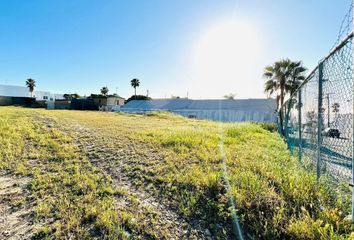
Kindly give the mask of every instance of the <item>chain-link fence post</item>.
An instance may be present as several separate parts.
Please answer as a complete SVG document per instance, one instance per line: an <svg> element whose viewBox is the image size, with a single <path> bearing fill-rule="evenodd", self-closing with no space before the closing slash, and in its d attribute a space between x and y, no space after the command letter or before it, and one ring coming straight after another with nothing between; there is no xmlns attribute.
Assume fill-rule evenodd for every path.
<svg viewBox="0 0 354 240"><path fill-rule="evenodd" d="M351 181L352 189L352 203L351 220L353 224L354 222L354 95L352 92L352 103L353 107L352 112L352 133L351 131L352 137L352 169L351 167L352 172L351 173L352 177ZM353 90L354 88L354 74L352 77L353 85ZM353 54L352 58L354 58L354 52L351 53ZM353 62L354 64L354 59ZM352 67L354 67L353 65Z"/></svg>
<svg viewBox="0 0 354 240"><path fill-rule="evenodd" d="M354 94L352 91L352 120L352 127L351 131L352 137L352 164L351 173L352 177L351 181L352 189L352 203L351 220L353 224L354 222ZM351 21L352 29L352 33L354 30L354 0L352 0L352 6L351 4L352 17ZM351 52L352 63L351 66L352 70L354 68L353 63L354 65L354 49L352 49ZM354 72L352 72L352 77L351 75L353 89L354 91Z"/></svg>
<svg viewBox="0 0 354 240"><path fill-rule="evenodd" d="M352 138L352 164L351 173L352 177L351 181L352 189L352 203L351 220L353 224L354 222L354 94L352 91L352 132L351 130ZM352 10L352 17L351 21L352 27L352 33L354 30L354 1L352 1L352 6L351 4ZM354 65L354 50L353 48L351 52L352 62L352 66L351 64L352 69L354 68L353 63ZM354 91L354 72L352 72L352 77L351 75L353 89Z"/></svg>
<svg viewBox="0 0 354 240"><path fill-rule="evenodd" d="M284 106L283 117L283 121L284 135L287 140L287 135L288 137L287 133L288 129L286 128L288 128L287 123L287 118L286 120L287 116L286 117L287 109L287 101L285 101Z"/></svg>
<svg viewBox="0 0 354 240"><path fill-rule="evenodd" d="M322 137L322 133L321 135L322 129L322 98L323 90L322 92L323 74L323 63L322 61L319 65L319 69L318 88L318 96L317 123L317 158L316 162L317 176L317 180L318 182L320 178L321 168L321 153Z"/></svg>
<svg viewBox="0 0 354 240"><path fill-rule="evenodd" d="M282 136L281 126L280 119L280 113L281 115L280 111L282 111L282 105L279 109L278 111L277 109L277 123L278 133Z"/></svg>
<svg viewBox="0 0 354 240"><path fill-rule="evenodd" d="M288 118L287 120L288 104L289 100L287 100L284 104L283 118L284 122L283 125L284 131L284 135L285 139L289 139L288 128ZM287 141L287 145L289 150L291 151L290 141Z"/></svg>
<svg viewBox="0 0 354 240"><path fill-rule="evenodd" d="M299 89L298 94L298 127L299 135L298 150L298 154L299 162L302 163L302 104L301 93L301 89Z"/></svg>

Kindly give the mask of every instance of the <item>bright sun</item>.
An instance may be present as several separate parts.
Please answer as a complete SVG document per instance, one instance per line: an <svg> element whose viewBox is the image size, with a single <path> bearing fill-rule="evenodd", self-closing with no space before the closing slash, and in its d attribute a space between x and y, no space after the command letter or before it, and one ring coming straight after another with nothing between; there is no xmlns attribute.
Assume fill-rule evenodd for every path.
<svg viewBox="0 0 354 240"><path fill-rule="evenodd" d="M225 94L232 91L239 93L239 85L237 86L237 80L243 80L243 84L247 84L245 81L249 76L250 71L255 70L253 69L254 62L260 52L259 36L253 27L245 23L231 20L223 22L212 27L202 35L197 44L196 51L194 56L195 76L195 84L200 86L201 82L205 87L210 89L220 97L220 94Z"/></svg>

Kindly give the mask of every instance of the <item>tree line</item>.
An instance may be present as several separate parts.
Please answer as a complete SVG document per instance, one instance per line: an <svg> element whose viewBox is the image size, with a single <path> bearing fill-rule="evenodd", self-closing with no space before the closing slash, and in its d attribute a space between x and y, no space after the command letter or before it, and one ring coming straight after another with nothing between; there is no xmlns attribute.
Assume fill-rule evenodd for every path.
<svg viewBox="0 0 354 240"><path fill-rule="evenodd" d="M29 77L26 81L26 85L28 88L32 99L33 95L33 92L36 86L36 82L34 79L30 78ZM134 98L137 99L141 99L141 95L139 96L137 95L136 90L140 85L140 80L136 78L135 78L130 81L131 83L131 85L134 89ZM67 93L62 96L66 99L69 100L70 100L73 98L79 98L81 97L78 93L70 94ZM103 96L107 96L109 91L108 87L106 86L105 86L101 88L100 91Z"/></svg>

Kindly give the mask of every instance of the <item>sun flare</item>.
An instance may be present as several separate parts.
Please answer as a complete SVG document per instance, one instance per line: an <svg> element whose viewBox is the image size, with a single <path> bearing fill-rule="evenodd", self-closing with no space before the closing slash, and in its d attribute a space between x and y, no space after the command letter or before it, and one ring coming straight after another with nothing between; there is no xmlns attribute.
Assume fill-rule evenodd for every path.
<svg viewBox="0 0 354 240"><path fill-rule="evenodd" d="M235 83L235 79L243 79L248 77L250 71L252 71L253 64L260 52L260 41L256 30L249 24L243 22L230 20L217 24L208 29L198 40L194 57L194 63L196 76L195 81L196 85L200 85L201 81L214 91L219 90L220 92L227 93L227 87L225 91L225 84Z"/></svg>

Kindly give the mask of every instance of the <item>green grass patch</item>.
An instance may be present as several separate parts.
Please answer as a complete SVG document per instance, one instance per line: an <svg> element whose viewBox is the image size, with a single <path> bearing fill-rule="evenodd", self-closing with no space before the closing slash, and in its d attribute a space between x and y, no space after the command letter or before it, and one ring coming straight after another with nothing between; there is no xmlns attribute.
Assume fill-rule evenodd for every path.
<svg viewBox="0 0 354 240"><path fill-rule="evenodd" d="M111 179L96 169L83 157L75 146L72 138L55 129L50 129L33 121L34 115L30 110L10 108L0 108L0 144L3 148L0 152L0 169L5 169L15 173L30 176L31 180L29 188L35 201L35 220L41 227L36 230L36 237L40 238L75 239L85 239L97 236L104 236L109 239L124 238L124 230L115 210L112 197L114 192L111 186ZM22 204L24 199L17 199L14 204Z"/></svg>
<svg viewBox="0 0 354 240"><path fill-rule="evenodd" d="M137 185L145 184L146 188L173 205L183 217L191 221L202 220L215 239L224 239L232 236L231 217L228 194L235 199L237 212L245 234L254 239L346 239L350 237L351 225L345 218L350 211L350 192L347 186L334 184L324 178L318 184L314 173L310 167L303 168L296 158L292 157L280 136L276 133L273 125L250 123L233 124L229 123L220 123L183 118L166 113L153 113L145 115L98 113L100 112L52 111L35 110L37 114L53 117L56 121L77 122L96 131L102 139L109 138L114 152L114 142L119 142L127 149L135 148L138 152L122 167ZM94 229L109 236L122 237L124 225L133 228L139 225L133 213L123 212L118 219L114 212L111 196L125 196L125 189L111 189L110 179L104 176L80 155L70 136L63 135L59 130L51 129L32 123L29 109L2 108L0 140L4 147L1 156L1 168L33 176L31 188L36 197L38 219L56 219L42 230L42 234L59 237L78 236L89 236L91 232L87 229ZM225 181L227 176L231 186L230 193L226 192ZM28 168L32 158L41 164ZM136 199L130 197L128 201L133 205L138 203ZM31 142L34 147L26 147L27 142ZM225 163L228 175L223 171ZM223 161L221 149L225 152ZM151 157L152 151L156 156Z"/></svg>

